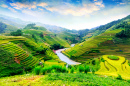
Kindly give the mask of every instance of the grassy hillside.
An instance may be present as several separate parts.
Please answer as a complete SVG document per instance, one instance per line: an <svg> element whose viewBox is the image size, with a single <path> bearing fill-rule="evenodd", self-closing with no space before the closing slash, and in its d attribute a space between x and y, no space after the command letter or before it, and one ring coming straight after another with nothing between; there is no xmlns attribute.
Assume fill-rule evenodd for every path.
<svg viewBox="0 0 130 86"><path fill-rule="evenodd" d="M43 43L43 42L48 45L50 46L55 44L59 44L65 47L70 47L69 43L65 40L53 33L46 31L38 30L32 29L34 30L23 30L24 36L35 41L37 43Z"/></svg>
<svg viewBox="0 0 130 86"><path fill-rule="evenodd" d="M122 30L126 30L126 26L130 27L129 26L130 22L129 17L124 19L127 19L125 20L124 20L117 24L112 26L113 27L108 28L105 32L97 36L93 36L91 35L92 37L90 38L86 38L84 42L74 45L76 46L71 48L64 51L62 52L71 58L72 59L76 59L74 60L82 62L85 61L89 58L93 58L98 57L104 55L110 54L111 55L117 55L127 57L125 58L130 59L129 57L130 55L129 50L130 52L130 39L129 37L125 38L119 38L115 37L116 34L121 32ZM126 31L129 32L129 30Z"/></svg>
<svg viewBox="0 0 130 86"><path fill-rule="evenodd" d="M50 60L54 59L52 60L57 60L59 63L59 59L50 48L43 43L38 44L30 39L20 36L0 36L0 49L1 51L0 56L1 54L0 59L2 59L0 63L1 66L2 64L1 70L0 68L1 73L0 77L5 76L19 74L19 73L23 73L24 70L26 70L26 68L34 66L39 62L43 62L44 64L44 61ZM12 72L6 72L8 73L4 72L7 70ZM18 71L13 72L16 68ZM16 67L14 66L17 65ZM12 73L14 74L11 74Z"/></svg>
<svg viewBox="0 0 130 86"><path fill-rule="evenodd" d="M17 86L22 85L27 86L31 85L32 86L37 86L35 85L44 86L42 85L47 86L59 86L63 85L68 86L83 86L81 85L86 86L109 86L107 85L116 86L128 86L130 85L129 81L125 81L119 80L109 77L102 76L98 76L93 74L87 74L79 73L75 74L61 73L57 73L59 74L53 73L55 74L44 75L46 76L40 75L30 75L32 74L24 75L19 75L10 77L2 78L1 77L0 82L1 86L15 86L13 85Z"/></svg>
<svg viewBox="0 0 130 86"><path fill-rule="evenodd" d="M14 26L13 26L0 22L0 33L10 33L10 32L18 30L18 28Z"/></svg>
<svg viewBox="0 0 130 86"><path fill-rule="evenodd" d="M66 41L70 44L77 43L82 41L82 37L79 35L74 33L66 32L62 32L56 35L59 35L57 36L65 40L68 40Z"/></svg>

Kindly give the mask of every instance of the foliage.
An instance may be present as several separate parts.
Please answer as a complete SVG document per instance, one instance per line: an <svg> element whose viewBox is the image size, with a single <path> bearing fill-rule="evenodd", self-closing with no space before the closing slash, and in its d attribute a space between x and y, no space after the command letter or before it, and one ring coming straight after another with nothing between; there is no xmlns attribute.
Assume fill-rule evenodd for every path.
<svg viewBox="0 0 130 86"><path fill-rule="evenodd" d="M85 73L88 73L90 71L89 66L85 66Z"/></svg>
<svg viewBox="0 0 130 86"><path fill-rule="evenodd" d="M36 75L39 75L41 68L41 66L37 66L36 68L35 66L35 71Z"/></svg>
<svg viewBox="0 0 130 86"><path fill-rule="evenodd" d="M70 70L70 73L74 73L75 68L73 66Z"/></svg>
<svg viewBox="0 0 130 86"><path fill-rule="evenodd" d="M50 48L55 50L64 48L65 47L59 44L54 44L53 46L52 44Z"/></svg>
<svg viewBox="0 0 130 86"><path fill-rule="evenodd" d="M66 73L68 71L65 66L57 65L52 65L50 66L46 66L42 68L40 67L41 68L38 67L39 68L37 69L42 71L40 72L44 75L47 73L53 73L51 72L60 73ZM38 74L40 73L39 72L38 70L38 73L37 72L36 70L35 73ZM37 67L36 67L36 68L37 68Z"/></svg>
<svg viewBox="0 0 130 86"><path fill-rule="evenodd" d="M13 36L21 36L23 34L21 30L17 30L16 32L11 32L10 34Z"/></svg>
<svg viewBox="0 0 130 86"><path fill-rule="evenodd" d="M84 68L81 64L78 68L79 68L79 72L84 72Z"/></svg>
<svg viewBox="0 0 130 86"><path fill-rule="evenodd" d="M29 24L23 28L26 29L32 29L39 30L46 31L46 28L42 27L35 26L37 25L34 23L30 24Z"/></svg>
<svg viewBox="0 0 130 86"><path fill-rule="evenodd" d="M118 73L118 77L116 79L122 80L121 74L120 76Z"/></svg>
<svg viewBox="0 0 130 86"><path fill-rule="evenodd" d="M108 58L114 60L118 60L120 58L118 57L113 55L109 55Z"/></svg>
<svg viewBox="0 0 130 86"><path fill-rule="evenodd" d="M104 62L105 62L104 58L101 57L101 61Z"/></svg>
<svg viewBox="0 0 130 86"><path fill-rule="evenodd" d="M128 39L130 36L130 24L127 24L122 27L126 29L124 30L123 30L115 35L117 36L115 37L123 38L127 37Z"/></svg>
<svg viewBox="0 0 130 86"><path fill-rule="evenodd" d="M79 30L78 33L81 37L83 37L87 35L89 30L90 29L87 29L83 30Z"/></svg>

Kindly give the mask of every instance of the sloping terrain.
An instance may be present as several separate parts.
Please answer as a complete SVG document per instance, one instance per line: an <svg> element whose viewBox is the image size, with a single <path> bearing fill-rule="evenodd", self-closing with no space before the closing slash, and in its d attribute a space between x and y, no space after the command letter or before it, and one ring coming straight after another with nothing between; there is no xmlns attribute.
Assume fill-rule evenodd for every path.
<svg viewBox="0 0 130 86"><path fill-rule="evenodd" d="M129 54L130 49L130 39L129 37L125 38L124 36L124 38L120 38L116 37L117 33L121 35L124 34L125 32L123 33L123 31L128 31L126 32L129 33L129 29L130 21L129 17L130 17L129 15L128 17L124 18L113 24L113 23L106 24L108 25L105 26L105 24L99 32L102 31L106 31L101 33L97 33L100 35L94 36L93 34L89 33L91 38L87 38L85 35L85 39L86 38L84 42L77 44L73 47L62 52L65 54L71 58L71 59L75 59L77 61L83 62L87 60L89 58L93 58L98 57L104 55L110 54L111 55L117 55L126 57L129 61L130 57L129 59L130 53ZM108 27L109 25L110 24L111 27L103 29L103 27L104 27Z"/></svg>
<svg viewBox="0 0 130 86"><path fill-rule="evenodd" d="M128 59L127 61L124 57L118 56L119 59L115 60L108 58L108 55L105 55L101 57L104 59L104 62L101 62L100 65L101 66L100 69L95 73L98 74L112 76L118 76L118 74L121 75L122 78L125 79L130 79L130 66L128 64Z"/></svg>
<svg viewBox="0 0 130 86"><path fill-rule="evenodd" d="M0 33L10 33L10 32L18 30L18 28L14 26L6 24L2 22L0 22Z"/></svg>
<svg viewBox="0 0 130 86"><path fill-rule="evenodd" d="M15 44L8 41L12 41L21 40L19 39L24 40L26 39L22 37L21 38L19 37L14 38L16 37L12 38L14 37L10 38L12 37L5 37L5 40L3 37L3 40L0 40L1 41L0 48L1 48L14 54L14 58L16 62L24 66L33 66L39 61L34 57L29 55L21 48Z"/></svg>
<svg viewBox="0 0 130 86"><path fill-rule="evenodd" d="M65 47L70 47L69 43L64 39L63 39L59 36L56 35L56 34L46 31L31 29L33 30L23 30L24 36L28 38L33 40L38 43L46 43L47 45L51 45L50 46L55 44L59 44Z"/></svg>

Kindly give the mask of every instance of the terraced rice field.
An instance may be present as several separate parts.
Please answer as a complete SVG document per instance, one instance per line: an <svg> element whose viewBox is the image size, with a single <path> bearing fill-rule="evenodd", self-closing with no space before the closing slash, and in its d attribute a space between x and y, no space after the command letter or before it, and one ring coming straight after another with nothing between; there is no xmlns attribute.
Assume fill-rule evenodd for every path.
<svg viewBox="0 0 130 86"><path fill-rule="evenodd" d="M124 57L118 56L119 58L119 60L112 60L108 58L108 55L104 55L102 58L106 61L100 63L100 69L96 72L94 73L96 74L105 75L112 76L116 76L117 78L118 74L122 76L123 79L130 79L130 66L128 64L128 59L127 61Z"/></svg>
<svg viewBox="0 0 130 86"><path fill-rule="evenodd" d="M75 47L73 47L69 49L68 48L65 52L64 50L63 53L70 57L71 55L76 56L77 56L77 57L82 55L86 53L86 52L91 50L93 48L98 48L99 45L102 45L100 44L106 41L111 40L112 40L112 39L116 33L120 32L121 30L122 29L118 29L116 30L110 30L109 32L109 30L104 33L101 34L95 37L90 38L86 40L86 41L79 44L75 45Z"/></svg>
<svg viewBox="0 0 130 86"><path fill-rule="evenodd" d="M34 66L38 61L35 57L31 56L30 56L22 49L18 46L10 42L8 43L1 44L1 47L6 50L11 52L14 53L15 59L15 61L18 61L16 62L24 66Z"/></svg>

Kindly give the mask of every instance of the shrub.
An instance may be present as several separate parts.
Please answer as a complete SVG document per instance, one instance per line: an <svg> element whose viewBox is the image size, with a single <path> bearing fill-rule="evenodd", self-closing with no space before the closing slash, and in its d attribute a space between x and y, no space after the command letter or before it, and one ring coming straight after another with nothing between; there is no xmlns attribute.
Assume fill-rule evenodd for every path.
<svg viewBox="0 0 130 86"><path fill-rule="evenodd" d="M57 70L53 69L52 68L51 73L56 73L56 71Z"/></svg>
<svg viewBox="0 0 130 86"><path fill-rule="evenodd" d="M128 80L126 81L130 83L130 80Z"/></svg>
<svg viewBox="0 0 130 86"><path fill-rule="evenodd" d="M41 73L42 71L42 73L44 76L47 70L47 68L42 68Z"/></svg>
<svg viewBox="0 0 130 86"><path fill-rule="evenodd" d="M94 68L90 69L92 70L92 74L96 73L95 72Z"/></svg>
<svg viewBox="0 0 130 86"><path fill-rule="evenodd" d="M79 72L83 72L84 71L84 67L83 66L79 66Z"/></svg>
<svg viewBox="0 0 130 86"><path fill-rule="evenodd" d="M63 73L67 72L67 71L66 67L63 67L59 65L53 65L49 67L46 67L42 68L41 73L42 71L43 76L44 75L47 73L57 73L55 72L60 73L62 72Z"/></svg>
<svg viewBox="0 0 130 86"><path fill-rule="evenodd" d="M35 67L35 71L36 75L39 75L41 68L41 66L37 66L39 67Z"/></svg>
<svg viewBox="0 0 130 86"><path fill-rule="evenodd" d="M121 74L120 76L118 73L118 77L116 79L122 80Z"/></svg>
<svg viewBox="0 0 130 86"><path fill-rule="evenodd" d="M101 57L101 61L104 62L106 61Z"/></svg>
<svg viewBox="0 0 130 86"><path fill-rule="evenodd" d="M94 60L92 60L92 64L95 65L96 63L96 61Z"/></svg>
<svg viewBox="0 0 130 86"><path fill-rule="evenodd" d="M64 73L68 71L67 70L66 67L62 67L62 71L60 72Z"/></svg>
<svg viewBox="0 0 130 86"><path fill-rule="evenodd" d="M89 66L86 66L85 69L85 73L89 72L90 71Z"/></svg>
<svg viewBox="0 0 130 86"><path fill-rule="evenodd" d="M109 55L108 58L114 60L118 60L120 58L118 57L113 55Z"/></svg>
<svg viewBox="0 0 130 86"><path fill-rule="evenodd" d="M70 73L74 73L75 68L73 66L70 71Z"/></svg>

